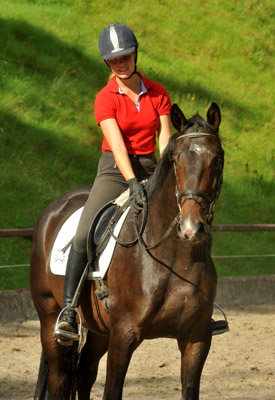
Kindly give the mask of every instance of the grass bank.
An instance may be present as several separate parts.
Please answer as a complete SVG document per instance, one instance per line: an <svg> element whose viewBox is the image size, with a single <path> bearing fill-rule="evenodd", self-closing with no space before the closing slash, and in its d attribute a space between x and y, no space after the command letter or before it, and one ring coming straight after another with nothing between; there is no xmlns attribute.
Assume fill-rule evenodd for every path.
<svg viewBox="0 0 275 400"><path fill-rule="evenodd" d="M204 116L211 102L215 101L220 105L222 113L221 131L225 153L225 172L222 193L216 208L216 224L274 223L275 186L274 127L274 73L272 56L274 52L274 3L270 0L263 2L252 0L224 2L220 0L209 2L197 0L154 0L148 3L124 1L118 8L114 0L93 1L85 0L2 0L0 22L0 123L1 169L0 228L14 228L20 226L33 226L42 209L53 199L71 188L92 184L101 150L101 133L93 117L93 103L96 93L106 82L109 73L98 54L97 41L100 31L112 22L125 24L133 28L139 40L138 68L147 76L162 83L167 89L173 102L178 103L187 117L197 112ZM274 254L274 233L220 233L214 235L214 256ZM216 259L219 275L274 274L274 258L251 258L244 259ZM0 244L0 265L29 263L30 242L22 239L1 239ZM1 281L5 280L0 269Z"/></svg>

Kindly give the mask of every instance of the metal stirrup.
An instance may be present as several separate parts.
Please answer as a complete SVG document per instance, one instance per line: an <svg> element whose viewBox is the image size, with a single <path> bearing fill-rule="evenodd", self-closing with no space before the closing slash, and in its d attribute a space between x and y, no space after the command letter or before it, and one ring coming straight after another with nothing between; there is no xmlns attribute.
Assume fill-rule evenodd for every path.
<svg viewBox="0 0 275 400"><path fill-rule="evenodd" d="M79 341L81 335L82 329L82 321L80 313L78 309L79 308L73 308L70 306L65 306L61 311L58 316L55 327L54 332L55 335L63 338L67 340L70 340ZM68 330L59 329L58 326L60 318L64 311L68 309L72 310L77 313L80 322L78 327L78 331L77 333L66 331Z"/></svg>
<svg viewBox="0 0 275 400"><path fill-rule="evenodd" d="M224 311L221 306L214 302L213 301L214 306L215 306L220 310L223 315L225 321L228 322L227 319L226 315Z"/></svg>
<svg viewBox="0 0 275 400"><path fill-rule="evenodd" d="M213 301L213 305L217 307L219 309L223 316L224 317L225 327L221 329L213 330L212 334L213 336L216 335L222 334L228 332L229 332L229 328L227 318L225 313L221 306L214 302Z"/></svg>

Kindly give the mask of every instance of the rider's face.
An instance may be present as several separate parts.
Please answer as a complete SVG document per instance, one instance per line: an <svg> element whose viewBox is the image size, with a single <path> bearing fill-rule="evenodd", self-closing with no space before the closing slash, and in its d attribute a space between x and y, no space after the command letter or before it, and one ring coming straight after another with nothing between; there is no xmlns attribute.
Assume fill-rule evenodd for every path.
<svg viewBox="0 0 275 400"><path fill-rule="evenodd" d="M124 79L128 77L134 72L135 68L135 58L136 54L134 51L133 53L114 58L107 60L107 62L111 69L114 74L119 78L120 78Z"/></svg>

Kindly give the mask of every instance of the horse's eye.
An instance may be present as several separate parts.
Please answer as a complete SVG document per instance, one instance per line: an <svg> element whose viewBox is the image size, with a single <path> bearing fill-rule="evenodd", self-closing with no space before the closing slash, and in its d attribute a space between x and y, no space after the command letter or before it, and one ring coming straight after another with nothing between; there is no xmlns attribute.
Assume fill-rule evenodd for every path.
<svg viewBox="0 0 275 400"><path fill-rule="evenodd" d="M217 157L214 158L211 163L211 167L214 168L219 168L217 167L221 168L221 158L217 156Z"/></svg>

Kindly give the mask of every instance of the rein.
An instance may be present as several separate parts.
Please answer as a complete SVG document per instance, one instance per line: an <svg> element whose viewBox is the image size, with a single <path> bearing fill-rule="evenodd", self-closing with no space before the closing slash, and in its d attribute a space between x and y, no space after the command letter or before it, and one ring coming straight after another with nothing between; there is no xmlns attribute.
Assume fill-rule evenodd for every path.
<svg viewBox="0 0 275 400"><path fill-rule="evenodd" d="M130 242L125 242L118 238L114 233L114 227L108 231L113 239L119 244L124 247L128 248L132 247L137 244L145 229L147 221L148 213L148 205L147 198L143 203L143 213L142 226L140 231L138 230L137 225L137 214L134 214L135 218L134 217L135 224L135 228L138 233L137 238L134 240ZM129 206L130 202L131 201L127 201L127 206Z"/></svg>
<svg viewBox="0 0 275 400"><path fill-rule="evenodd" d="M146 199L143 203L143 212L142 225L140 230L139 231L137 217L138 219L138 214L135 213L133 214L134 218L134 225L137 236L137 237L134 241L130 242L125 242L120 239L115 235L114 236L113 230L114 229L110 230L110 235L114 238L116 242L124 247L128 248L132 247L138 243L139 242L146 250L150 250L154 249L158 247L165 241L179 221L180 219L180 213L175 217L170 226L164 234L160 239L155 245L151 247L147 247L142 237L142 235L145 229L147 221L148 213L148 204Z"/></svg>
<svg viewBox="0 0 275 400"><path fill-rule="evenodd" d="M137 221L137 216L135 213L134 224L137 235L137 239L139 243L143 246L145 250L151 250L156 248L160 246L168 237L178 223L180 219L180 212L179 212L172 222L167 230L155 245L148 247L145 242L140 232L139 231Z"/></svg>

